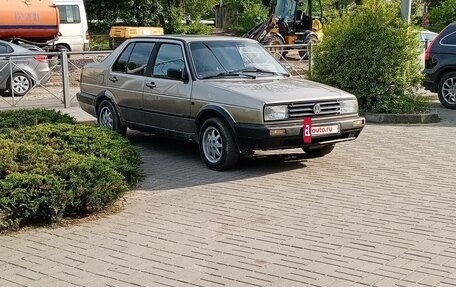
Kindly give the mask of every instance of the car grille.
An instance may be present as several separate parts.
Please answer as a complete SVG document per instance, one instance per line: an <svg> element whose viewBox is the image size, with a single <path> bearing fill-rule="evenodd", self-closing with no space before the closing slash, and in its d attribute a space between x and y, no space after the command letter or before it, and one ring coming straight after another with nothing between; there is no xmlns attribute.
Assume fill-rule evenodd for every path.
<svg viewBox="0 0 456 287"><path fill-rule="evenodd" d="M289 118L297 118L306 117L310 116L315 117L323 116L338 115L340 114L340 105L339 101L328 101L324 102L317 102L295 103L289 104L288 106ZM316 108L317 112L314 112L314 107L319 104L320 109Z"/></svg>

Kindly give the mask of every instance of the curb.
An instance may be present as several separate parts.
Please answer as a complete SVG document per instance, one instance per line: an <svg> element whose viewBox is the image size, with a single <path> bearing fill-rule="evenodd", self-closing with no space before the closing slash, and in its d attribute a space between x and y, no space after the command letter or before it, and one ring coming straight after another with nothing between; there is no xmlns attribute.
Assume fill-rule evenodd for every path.
<svg viewBox="0 0 456 287"><path fill-rule="evenodd" d="M419 124L432 123L436 123L440 121L440 119L437 113L413 114L391 114L371 113L367 113L363 116L365 116L367 122L372 123L381 123L404 124Z"/></svg>

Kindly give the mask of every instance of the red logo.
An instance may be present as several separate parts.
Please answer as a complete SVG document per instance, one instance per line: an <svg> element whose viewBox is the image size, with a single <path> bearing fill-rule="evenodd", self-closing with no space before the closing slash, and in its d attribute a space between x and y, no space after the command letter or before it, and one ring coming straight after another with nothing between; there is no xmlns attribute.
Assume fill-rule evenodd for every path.
<svg viewBox="0 0 456 287"><path fill-rule="evenodd" d="M303 123L303 139L304 143L311 143L312 141L312 119L310 118L304 118Z"/></svg>

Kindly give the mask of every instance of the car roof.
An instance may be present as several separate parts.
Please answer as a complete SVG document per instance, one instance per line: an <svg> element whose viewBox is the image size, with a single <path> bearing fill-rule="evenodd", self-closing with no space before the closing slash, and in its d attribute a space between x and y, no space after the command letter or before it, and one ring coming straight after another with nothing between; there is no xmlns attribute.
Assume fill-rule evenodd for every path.
<svg viewBox="0 0 456 287"><path fill-rule="evenodd" d="M258 42L256 41L251 39L239 37L229 36L218 36L206 35L208 36L202 35L162 35L158 36L141 36L133 38L131 39L159 39L178 40L180 41L189 43L190 42L198 42L205 41L203 42L212 41L239 41L254 42Z"/></svg>
<svg viewBox="0 0 456 287"><path fill-rule="evenodd" d="M30 50L15 44L7 41L0 40L0 43L8 45L16 52L27 53L31 52Z"/></svg>

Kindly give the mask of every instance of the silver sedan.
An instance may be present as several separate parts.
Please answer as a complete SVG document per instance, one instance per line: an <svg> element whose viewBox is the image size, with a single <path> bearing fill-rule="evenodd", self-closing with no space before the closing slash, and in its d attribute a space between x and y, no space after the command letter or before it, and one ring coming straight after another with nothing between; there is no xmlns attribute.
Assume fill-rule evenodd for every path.
<svg viewBox="0 0 456 287"><path fill-rule="evenodd" d="M50 77L48 59L46 55L39 53L39 48L33 50L24 48L18 45L0 40L0 92L8 90L8 91L16 96L24 96L34 85L46 83Z"/></svg>

